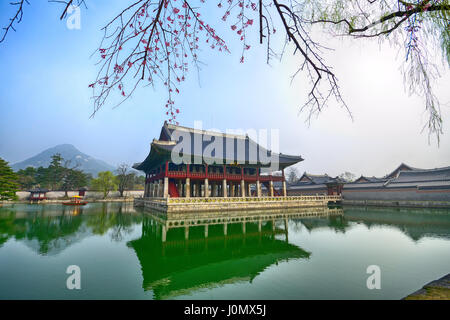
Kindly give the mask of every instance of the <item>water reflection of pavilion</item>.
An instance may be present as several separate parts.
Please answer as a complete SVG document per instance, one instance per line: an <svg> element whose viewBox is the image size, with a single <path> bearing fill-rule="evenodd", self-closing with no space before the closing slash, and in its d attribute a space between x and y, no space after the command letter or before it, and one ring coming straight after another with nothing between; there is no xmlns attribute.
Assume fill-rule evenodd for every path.
<svg viewBox="0 0 450 320"><path fill-rule="evenodd" d="M311 254L288 242L288 219L299 216L306 216L314 217L341 214L343 210L337 209L318 208L315 210L287 212L236 214L205 213L191 216L149 214L144 217L142 225L142 237L128 243L135 251L141 265L143 278L143 289L152 290L156 299L163 299L186 294L204 288L209 288L242 281L252 281L257 275L270 266L291 259L308 259Z"/></svg>
<svg viewBox="0 0 450 320"><path fill-rule="evenodd" d="M273 210L269 211L231 212L227 212L226 214L214 213L183 214L177 213L160 214L155 212L151 215L153 219L157 221L161 227L161 238L162 242L166 241L168 230L184 228L185 241L189 239L189 230L193 227L203 227L204 231L204 237L208 239L209 226L218 225L223 226L223 235L228 236L228 224L237 224L241 225L243 235L247 233L247 225L257 225L258 232L262 232L262 224L271 223L273 233L277 231L275 229L276 222L281 220L284 224L284 229L287 236L287 221L292 218L325 217L334 216L343 214L343 210L339 208L330 209L326 207L319 207L315 208Z"/></svg>

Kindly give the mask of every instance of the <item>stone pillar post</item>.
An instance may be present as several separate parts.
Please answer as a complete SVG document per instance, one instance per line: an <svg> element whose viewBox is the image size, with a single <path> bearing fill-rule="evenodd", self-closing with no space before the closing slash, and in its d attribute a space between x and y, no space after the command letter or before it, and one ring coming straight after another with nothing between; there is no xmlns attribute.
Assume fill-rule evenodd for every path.
<svg viewBox="0 0 450 320"><path fill-rule="evenodd" d="M259 220L258 223L258 232L261 232L262 228L262 220Z"/></svg>
<svg viewBox="0 0 450 320"><path fill-rule="evenodd" d="M261 198L261 184L259 180L257 180L256 183L256 191L258 199L260 196Z"/></svg>
<svg viewBox="0 0 450 320"><path fill-rule="evenodd" d="M184 231L185 236L185 240L188 240L189 238L189 228L187 225L185 228L185 233Z"/></svg>
<svg viewBox="0 0 450 320"><path fill-rule="evenodd" d="M153 181L151 185L151 197L156 197L156 193L157 185L155 181Z"/></svg>
<svg viewBox="0 0 450 320"><path fill-rule="evenodd" d="M178 191L179 197L182 197L183 187L183 181L184 180L180 179L178 181Z"/></svg>
<svg viewBox="0 0 450 320"><path fill-rule="evenodd" d="M157 197L161 197L162 189L162 180L158 180L157 195Z"/></svg>
<svg viewBox="0 0 450 320"><path fill-rule="evenodd" d="M231 182L230 187L230 195L231 197L235 197L235 186L234 182Z"/></svg>
<svg viewBox="0 0 450 320"><path fill-rule="evenodd" d="M283 193L283 197L286 197L287 195L286 181L284 179L282 183Z"/></svg>
<svg viewBox="0 0 450 320"><path fill-rule="evenodd" d="M274 196L273 181L271 180L269 184L269 193L270 197L273 197Z"/></svg>
<svg viewBox="0 0 450 320"><path fill-rule="evenodd" d="M245 181L243 180L241 180L240 189L241 187L241 197L245 197L246 196L245 192L246 194L245 189Z"/></svg>
<svg viewBox="0 0 450 320"><path fill-rule="evenodd" d="M249 183L247 183L247 196L250 197L252 196L251 191L251 184Z"/></svg>
<svg viewBox="0 0 450 320"><path fill-rule="evenodd" d="M211 195L212 197L216 197L217 195L218 186L217 185L215 182L212 182L211 185Z"/></svg>
<svg viewBox="0 0 450 320"><path fill-rule="evenodd" d="M205 238L209 237L208 236L208 226L206 223L205 228Z"/></svg>
<svg viewBox="0 0 450 320"><path fill-rule="evenodd" d="M185 196L186 198L190 198L190 191L191 193L190 184L190 178L186 178L185 185Z"/></svg>
<svg viewBox="0 0 450 320"><path fill-rule="evenodd" d="M204 183L204 197L207 198L209 197L209 183L208 178L205 178Z"/></svg>
<svg viewBox="0 0 450 320"><path fill-rule="evenodd" d="M227 180L225 179L223 179L222 184L222 194L224 198L227 198Z"/></svg>
<svg viewBox="0 0 450 320"><path fill-rule="evenodd" d="M164 177L163 196L164 198L168 198L169 196L168 188L169 182L168 177Z"/></svg>
<svg viewBox="0 0 450 320"><path fill-rule="evenodd" d="M225 223L224 226L224 235L227 235L227 223Z"/></svg>
<svg viewBox="0 0 450 320"><path fill-rule="evenodd" d="M245 220L242 224L242 229L244 235L246 232L246 223Z"/></svg>

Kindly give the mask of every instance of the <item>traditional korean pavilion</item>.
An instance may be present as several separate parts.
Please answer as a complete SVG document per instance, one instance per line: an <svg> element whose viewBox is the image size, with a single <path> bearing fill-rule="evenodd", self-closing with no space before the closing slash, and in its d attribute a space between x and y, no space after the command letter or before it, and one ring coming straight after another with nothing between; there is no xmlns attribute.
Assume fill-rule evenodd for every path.
<svg viewBox="0 0 450 320"><path fill-rule="evenodd" d="M144 161L133 166L137 170L144 171L146 175L144 197L160 197L167 198L186 197L261 197L263 184L269 191L268 195L273 197L277 195L286 196L286 185L284 173L285 168L304 160L301 156L286 155L281 153L275 153L261 146L246 135L227 134L173 125L165 122L161 130L159 139L154 139L151 144L150 153ZM281 171L282 175L262 174L263 169L271 171ZM282 190L274 190L273 183L279 180L282 184Z"/></svg>

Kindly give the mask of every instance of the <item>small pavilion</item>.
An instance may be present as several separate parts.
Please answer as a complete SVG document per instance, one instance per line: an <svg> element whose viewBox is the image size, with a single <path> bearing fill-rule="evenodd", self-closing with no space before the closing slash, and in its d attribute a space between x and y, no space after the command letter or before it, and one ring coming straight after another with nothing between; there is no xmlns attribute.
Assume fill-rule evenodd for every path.
<svg viewBox="0 0 450 320"><path fill-rule="evenodd" d="M31 192L30 193L29 200L32 201L39 201L46 200L46 193L50 190L46 189L40 188L35 188L27 191Z"/></svg>

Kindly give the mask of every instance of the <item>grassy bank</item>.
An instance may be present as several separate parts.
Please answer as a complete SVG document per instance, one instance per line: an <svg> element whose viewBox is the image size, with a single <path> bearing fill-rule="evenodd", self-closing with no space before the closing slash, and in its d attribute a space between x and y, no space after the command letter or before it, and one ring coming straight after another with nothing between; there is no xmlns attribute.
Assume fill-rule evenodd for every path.
<svg viewBox="0 0 450 320"><path fill-rule="evenodd" d="M406 300L450 300L450 274L449 274L440 279L431 282L427 284L421 289L408 296L403 299Z"/></svg>

